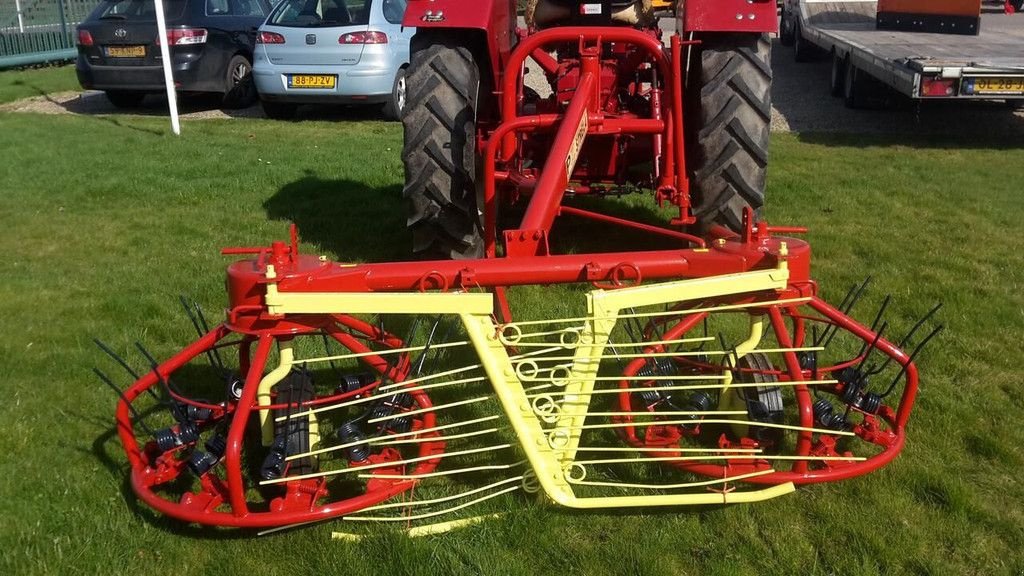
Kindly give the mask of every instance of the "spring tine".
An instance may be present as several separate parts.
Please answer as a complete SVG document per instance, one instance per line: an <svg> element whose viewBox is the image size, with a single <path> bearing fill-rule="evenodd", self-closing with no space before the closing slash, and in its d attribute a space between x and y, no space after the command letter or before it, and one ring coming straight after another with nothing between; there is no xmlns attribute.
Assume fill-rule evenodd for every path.
<svg viewBox="0 0 1024 576"><path fill-rule="evenodd" d="M854 307L863 295L866 289L870 283L872 278L868 276L857 290L849 302L846 308L842 311L844 315L849 316L851 313ZM838 325L831 325L833 329L822 346L827 347L839 330Z"/></svg>
<svg viewBox="0 0 1024 576"><path fill-rule="evenodd" d="M708 322L706 314L702 321L703 333L703 337L708 337ZM705 344L703 341L698 349L699 350L703 350Z"/></svg>
<svg viewBox="0 0 1024 576"><path fill-rule="evenodd" d="M440 315L435 318L428 335L427 341L423 349L420 353L416 361L416 367L414 372L414 376L421 374L423 367L431 348L436 331L441 320L441 316Z"/></svg>
<svg viewBox="0 0 1024 576"><path fill-rule="evenodd" d="M844 297L840 302L837 308L840 310L843 310L857 288L858 284L853 284L848 290ZM817 340L813 341L814 346L819 346L824 339L828 334L831 328L830 324L826 329L821 335L822 339L821 341Z"/></svg>
<svg viewBox="0 0 1024 576"><path fill-rule="evenodd" d="M103 342L97 338L92 339L96 345L118 363L137 381L141 376L133 370L127 363L125 360L118 355L109 347Z"/></svg>
<svg viewBox="0 0 1024 576"><path fill-rule="evenodd" d="M201 339L208 331L208 327L205 331L203 326L201 326L197 317L193 312L192 307L185 295L179 295L179 301L187 316ZM211 366L222 370L224 368L215 359L214 355L215 351L207 350L205 353ZM197 307L199 305L192 303ZM217 360L220 360L218 355Z"/></svg>
<svg viewBox="0 0 1024 576"><path fill-rule="evenodd" d="M194 301L192 302L197 317L202 327L204 334L209 333L210 329L204 313L198 302ZM213 355L216 359L216 365L223 373L226 372L223 361L220 356L218 349L214 347L211 350ZM213 364L212 359L210 364Z"/></svg>
<svg viewBox="0 0 1024 576"><path fill-rule="evenodd" d="M139 379L140 375L131 368L125 360L118 355L108 346L100 340L95 337L93 340L95 344L109 356L122 366L130 375L135 380ZM159 402L166 403L150 388L145 389L149 395Z"/></svg>
<svg viewBox="0 0 1024 576"><path fill-rule="evenodd" d="M871 331L874 332L878 326L878 324L881 320L891 300L891 295L886 295L871 325ZM857 356L865 355L864 354L869 351L867 349L868 345L866 341L862 346Z"/></svg>
<svg viewBox="0 0 1024 576"><path fill-rule="evenodd" d="M388 355L383 373L381 375L381 381L378 387L383 387L392 382L391 374L397 369L401 355ZM375 409L383 404L389 398L397 397L397 393L393 395L381 397L379 400L372 402L362 414L346 422L346 424L355 424L368 419ZM414 319L404 343L408 344L414 335L421 317L417 316ZM377 327L380 335L385 334L383 316L379 315L377 317L378 326Z"/></svg>
<svg viewBox="0 0 1024 576"><path fill-rule="evenodd" d="M872 341L870 346L857 365L855 370L860 374L860 370L864 365L874 350L888 326L888 322L883 322ZM862 379L867 377L862 375Z"/></svg>
<svg viewBox="0 0 1024 576"><path fill-rule="evenodd" d="M729 347L723 334L719 331L718 336L721 348L725 353L722 357L721 368L734 371L738 357L736 347Z"/></svg>
<svg viewBox="0 0 1024 576"><path fill-rule="evenodd" d="M187 316L193 325L199 336L203 336L203 332L196 318L193 313L186 296L182 294L179 294L179 301Z"/></svg>
<svg viewBox="0 0 1024 576"><path fill-rule="evenodd" d="M913 362L917 355L930 340L944 329L944 325L939 325L928 334L917 346L908 358L907 362L903 364L900 371L893 380L890 385L884 393L880 395L883 399L892 392L899 380L905 372L908 365Z"/></svg>
<svg viewBox="0 0 1024 576"><path fill-rule="evenodd" d="M135 344L136 348L143 354L150 364L152 370L157 376L160 381L168 392L168 395L171 396L171 391L181 396L181 393L170 380L159 373L158 364L154 357L148 352L140 342L136 341Z"/></svg>
<svg viewBox="0 0 1024 576"><path fill-rule="evenodd" d="M649 321L652 327L653 333L657 340L664 340L663 333L658 324L655 318L653 318ZM667 302L664 306L664 312L670 312L670 307Z"/></svg>
<svg viewBox="0 0 1024 576"><path fill-rule="evenodd" d="M638 334L633 332L634 327L633 323L638 321L631 315L635 315L635 309L631 307L628 310L631 316L623 325L631 342L638 343L642 341L642 328L640 328Z"/></svg>
<svg viewBox="0 0 1024 576"><path fill-rule="evenodd" d="M341 379L342 375L336 366L333 360L329 344L329 340L326 333L321 332L321 337L324 345L325 355L328 359L329 366L338 378Z"/></svg>
<svg viewBox="0 0 1024 576"><path fill-rule="evenodd" d="M456 323L451 321L446 321L446 329L442 339L443 343L449 341L453 331L455 329ZM442 355L440 354L435 354L431 360L430 368L427 373L431 374L435 372L437 367L437 363L439 362Z"/></svg>
<svg viewBox="0 0 1024 576"><path fill-rule="evenodd" d="M898 347L902 349L909 341L913 337L917 330L941 308L943 304L939 302L920 319L915 324L899 343ZM885 363L875 370L870 372L869 375L873 375L879 373L888 367L889 363L892 361L892 357L888 357Z"/></svg>
<svg viewBox="0 0 1024 576"><path fill-rule="evenodd" d="M850 315L854 307L863 295L872 280L872 276L867 276L852 298L844 311L844 315Z"/></svg>
<svg viewBox="0 0 1024 576"><path fill-rule="evenodd" d="M611 351L621 369L625 369L626 365L625 362L618 351L613 341L609 338L607 342L607 346Z"/></svg>
<svg viewBox="0 0 1024 576"><path fill-rule="evenodd" d="M147 434L152 435L153 431L146 425L142 416L126 398L120 388L119 388L101 371L97 368L93 367L93 372L106 384L110 387L127 406L135 418L133 424L138 424Z"/></svg>

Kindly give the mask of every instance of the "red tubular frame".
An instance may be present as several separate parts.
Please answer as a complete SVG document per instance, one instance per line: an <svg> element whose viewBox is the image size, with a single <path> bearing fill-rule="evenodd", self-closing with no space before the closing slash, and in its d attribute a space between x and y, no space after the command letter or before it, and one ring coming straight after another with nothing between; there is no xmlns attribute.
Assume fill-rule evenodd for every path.
<svg viewBox="0 0 1024 576"><path fill-rule="evenodd" d="M889 434L877 445L883 448L880 452L860 462L844 462L836 466L818 469L809 469L812 459L795 461L791 470L780 471L749 478L743 481L757 484L772 485L787 482L806 484L844 480L877 470L890 462L899 454L905 443L906 423L915 400L918 387L918 374L916 366L904 352L871 330L843 314L817 297L812 297L806 304L823 316L820 320L835 324L890 358L905 370L903 393L895 409L883 405L876 418L883 420L890 428ZM770 465L753 457L748 461L724 465L674 461L673 466L691 472L711 477L731 476L756 470L768 470ZM768 314L779 344L783 348L791 347L795 344L786 327L785 316L780 306L772 306L769 300L764 308ZM802 428L815 426L812 406L814 399L806 385L794 385L794 389ZM695 314L685 318L663 334L664 339L681 338L701 321L704 315ZM792 381L804 380L806 371L800 368L795 352L785 352L786 369L782 371ZM805 431L799 433L795 456L813 456L812 433ZM642 447L646 444L637 435L635 425L622 428L627 441L633 446ZM648 361L640 357L629 363L622 374L633 377ZM630 394L622 392L619 396L620 407L632 411ZM842 365L820 368L821 373L836 372ZM651 452L657 456L674 456L670 447L663 452ZM648 347L645 352L661 352L659 347ZM621 381L620 386L630 388L630 381ZM854 432L861 431L860 426L854 426Z"/></svg>
<svg viewBox="0 0 1024 576"><path fill-rule="evenodd" d="M202 524L249 528L262 528L324 520L357 511L384 501L413 487L416 482L411 480L376 481L374 487L363 494L321 505L312 505L305 509L277 509L255 512L250 509L246 496L247 486L242 475L241 454L243 440L253 409L273 409L276 405L258 405L256 397L272 344L277 340L289 340L295 335L282 336L268 329L259 335L254 355L249 359L249 340L239 342L239 352L246 378L238 402L226 406L224 416L230 420L223 459L225 479L203 477L203 484L213 491L200 494L189 493L180 501L171 501L156 491L183 471L183 461L175 459L170 461L178 470L167 470L164 465L150 465L147 452L139 447L135 435L130 404L140 396L192 360L216 346L218 342L233 332L227 324L221 324L171 358L141 377L123 393L116 410L117 430L131 468L131 483L133 490L143 502L159 512L184 521ZM356 318L333 316L335 320L354 329L372 328ZM411 473L425 473L433 470L439 461L432 459L418 463ZM420 408L430 408L433 404L423 391L410 392ZM436 454L443 441L424 443L420 455ZM424 428L435 427L435 415L428 411L420 415ZM358 341L348 341L349 349L365 353L371 350ZM384 360L368 355L367 364L375 367ZM401 341L389 336L385 340L390 346L401 346ZM230 505L231 512L215 510L222 503ZM342 337L353 338L348 333L341 333Z"/></svg>
<svg viewBox="0 0 1024 576"><path fill-rule="evenodd" d="M488 135L483 153L484 209L483 223L485 256L496 256L497 161L510 162L518 152L515 134L533 132L559 124L545 157L544 169L533 185L526 213L519 228L505 232L506 256L515 257L545 254L550 230L559 209L571 173L561 167L572 168L581 143L576 141L576 131L581 122L587 122L586 135L649 134L655 136L655 148L664 150L657 160L660 164L655 170L659 199L669 198L680 206L680 216L673 224L690 224L694 219L689 215L688 184L682 139L683 129L682 74L672 64L681 61L684 42L676 35L672 36L670 57L659 39L652 33L625 27L601 27L579 26L542 30L523 39L512 52L505 67L505 71L521 71L527 57L539 58L545 71L554 75L559 65L548 57L542 48L575 43L580 47L580 77L568 106L562 114L518 116L519 89L522 81L520 73L504 73L501 84L501 123ZM652 118L619 117L604 114L598 101L602 90L600 74L601 47L613 43L628 45L641 50L656 69L667 93L652 99L652 104L659 107ZM608 219L610 223L622 224L629 221ZM502 171L501 176L506 180L510 173Z"/></svg>
<svg viewBox="0 0 1024 576"><path fill-rule="evenodd" d="M797 460L792 469L750 478L748 482L764 484L825 482L849 478L877 469L892 460L904 445L905 425L916 396L918 377L916 368L905 352L814 296L814 284L802 271L809 270L809 247L799 239L770 237L763 222L757 234L748 222L749 233L732 240L719 240L702 249L382 264L340 265L294 254L294 249L277 245L261 252L258 258L236 263L229 268L230 324L222 324L138 380L126 392L117 409L118 431L132 469L132 487L143 501L160 512L189 522L242 527L269 527L327 519L376 504L412 487L416 482L398 481L378 486L364 494L307 509L250 510L240 463L242 438L252 410L272 407L256 405L256 395L273 341L316 332L337 323L394 347L401 341L357 319L344 316L302 316L286 318L267 316L264 300L267 266L273 263L279 292L348 292L403 291L557 283L639 281L657 278L700 277L776 267L784 260L792 272L789 287L776 294L776 298L809 297L806 304L821 317L799 314L795 305L773 305L770 299L750 312L768 314L780 346L790 347L803 341L806 319L831 323L861 339L906 368L904 390L896 409L883 406L878 417L891 428L878 443L883 450L865 461L811 469L811 460ZM215 491L204 508L187 500L172 502L155 491L169 477L152 467L135 439L128 405L144 392L234 331L254 337L238 343L246 378L240 401L225 408L231 421L225 458L225 482L214 481ZM767 464L754 459L725 466L690 462L675 464L689 472L717 477L766 468ZM802 427L814 426L811 395L807 386L794 386ZM777 372L792 382L808 378L793 352L786 352L786 368ZM700 322L696 314L666 331L663 338L678 338ZM815 448L810 432L800 433L795 455L813 457ZM326 331L352 350L370 351L347 333ZM366 363L381 372L388 365L369 355ZM641 444L631 427L623 430L630 444ZM230 512L215 510L220 497L232 507ZM634 360L626 370L638 370L645 360ZM430 407L429 398L417 398L419 406ZM793 318L794 332L790 332L785 317ZM248 350L253 339L257 344L250 360ZM826 374L839 366L820 369ZM423 465L436 466L437 459Z"/></svg>

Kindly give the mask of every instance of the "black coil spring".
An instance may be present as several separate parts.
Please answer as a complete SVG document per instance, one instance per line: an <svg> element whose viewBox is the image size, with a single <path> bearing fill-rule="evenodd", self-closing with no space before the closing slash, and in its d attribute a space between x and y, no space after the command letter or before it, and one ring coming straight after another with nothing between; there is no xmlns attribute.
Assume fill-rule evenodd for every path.
<svg viewBox="0 0 1024 576"><path fill-rule="evenodd" d="M348 422L341 425L336 432L339 440L344 444L357 443L344 449L350 462L361 462L367 460L370 454L369 444L359 442L366 439L356 423L352 422Z"/></svg>

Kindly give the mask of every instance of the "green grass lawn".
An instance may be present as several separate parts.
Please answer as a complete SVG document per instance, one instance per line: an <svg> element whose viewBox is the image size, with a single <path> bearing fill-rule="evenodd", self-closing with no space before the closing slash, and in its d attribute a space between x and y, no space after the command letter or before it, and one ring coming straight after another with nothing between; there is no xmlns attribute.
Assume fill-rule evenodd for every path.
<svg viewBox="0 0 1024 576"><path fill-rule="evenodd" d="M37 69L4 71L0 76L0 105L16 100L50 93L80 89L73 65L65 65L63 66L50 66Z"/></svg>
<svg viewBox="0 0 1024 576"><path fill-rule="evenodd" d="M400 125L373 121L283 123L241 119L186 122L180 139L170 135L165 119L124 116L88 117L0 114L0 271L0 388L7 398L0 409L0 537L2 573L236 574L240 573L449 574L1020 574L1024 569L1024 487L1021 483L1024 397L1019 369L1024 308L1024 168L1019 141L779 134L773 137L769 220L810 226L817 277L826 296L837 302L850 284L870 273L876 279L861 318L889 292L896 298L890 315L903 329L939 300L947 329L921 358L922 388L905 452L892 465L869 476L838 484L814 486L762 504L719 508L578 513L518 497L506 499L503 519L459 532L412 541L394 532L353 545L329 540L336 523L259 538L247 533L190 528L156 516L125 494L127 466L112 426L115 398L89 371L104 361L90 338L100 336L122 350L138 339L164 357L192 338L175 299L187 293L214 311L224 304L222 246L263 244L285 237L288 221L299 223L304 249L340 259L370 261L404 259L409 245L401 203ZM67 72L0 73L0 102L12 99L29 87L66 87ZM552 298L550 288L526 288L517 298L527 310Z"/></svg>

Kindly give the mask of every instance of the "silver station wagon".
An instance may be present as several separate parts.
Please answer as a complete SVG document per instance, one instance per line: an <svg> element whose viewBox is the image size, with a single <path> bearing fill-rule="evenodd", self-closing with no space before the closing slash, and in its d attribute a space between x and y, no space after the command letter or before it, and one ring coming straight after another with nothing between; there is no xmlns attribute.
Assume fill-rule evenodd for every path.
<svg viewBox="0 0 1024 576"><path fill-rule="evenodd" d="M398 119L405 102L405 70L409 61L409 42L416 29L401 27L407 0L281 0L260 28L254 58L253 75L263 108L268 117L282 119L293 117L299 104L382 104L384 113L389 119Z"/></svg>

